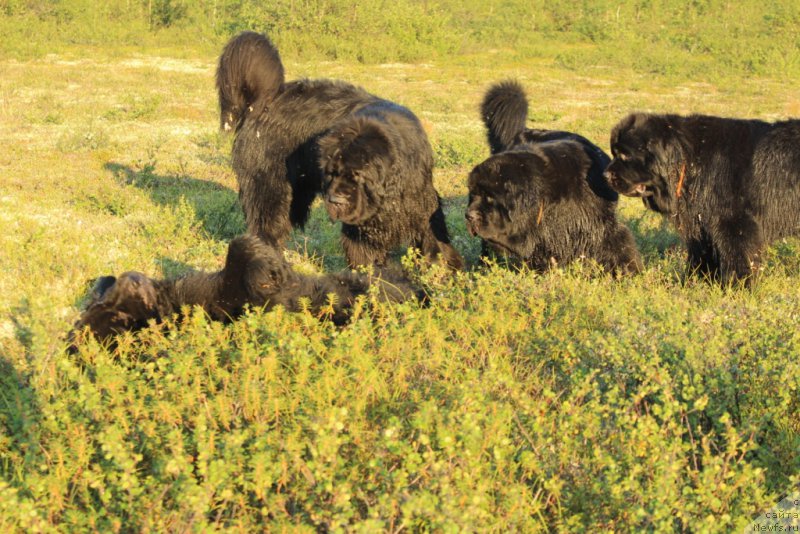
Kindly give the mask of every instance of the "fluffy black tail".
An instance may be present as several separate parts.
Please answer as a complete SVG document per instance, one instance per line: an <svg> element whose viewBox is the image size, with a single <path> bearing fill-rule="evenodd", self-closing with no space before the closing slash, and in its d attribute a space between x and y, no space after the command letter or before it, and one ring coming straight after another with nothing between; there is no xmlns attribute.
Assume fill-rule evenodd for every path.
<svg viewBox="0 0 800 534"><path fill-rule="evenodd" d="M510 147L513 143L515 136L525 128L528 110L528 102L523 88L518 82L511 80L495 84L487 91L481 106L481 117L488 130L488 139L492 155Z"/></svg>
<svg viewBox="0 0 800 534"><path fill-rule="evenodd" d="M221 117L220 127L224 130L238 129L242 121L248 113L260 114L279 92L284 81L284 70L278 51L266 36L253 32L243 32L231 39L224 48L220 56L216 76L216 82L219 98Z"/></svg>

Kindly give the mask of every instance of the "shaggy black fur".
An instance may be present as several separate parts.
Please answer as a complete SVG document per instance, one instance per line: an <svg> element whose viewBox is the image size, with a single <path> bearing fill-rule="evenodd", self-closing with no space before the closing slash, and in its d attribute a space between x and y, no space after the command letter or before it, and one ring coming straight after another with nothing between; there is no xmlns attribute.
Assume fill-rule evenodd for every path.
<svg viewBox="0 0 800 534"><path fill-rule="evenodd" d="M88 303L76 324L70 338L85 327L89 328L98 339L105 339L117 333L138 330L147 326L149 321L159 322L181 311L182 306L201 306L213 320L228 321L240 315L244 306L249 303L256 304L246 284L250 276L251 265L255 251L251 243L258 239L241 237L233 240L229 246L224 269L213 273L198 272L189 274L177 279L154 280L139 272L129 271L116 278L112 276L103 276L96 281Z"/></svg>
<svg viewBox="0 0 800 534"><path fill-rule="evenodd" d="M323 193L327 211L332 219L342 221L342 243L350 266L385 263L387 251L400 245L409 243L431 258L441 254L446 264L458 270L463 267L462 259L450 244L439 197L432 184L433 156L426 136L417 118L407 109L382 100L361 109L337 124L319 140L320 162L323 172Z"/></svg>
<svg viewBox="0 0 800 534"><path fill-rule="evenodd" d="M246 305L270 308L282 304L289 312L303 309L301 299L308 301L308 309L322 318L328 318L338 325L346 322L353 303L358 296L367 293L373 285L378 286L377 298L382 301L399 302L414 298L422 299L423 295L412 287L401 274L385 270L372 275L353 272L316 276L302 275L293 271L281 252L253 236L240 236L230 243L224 269L213 273L193 273L177 279L154 280L139 272L125 272L117 278L110 276L101 277L96 283L89 302L70 335L70 340L75 341L78 333L86 327L99 339L103 340L117 333L138 330L147 326L150 321L158 323L175 314L179 314L184 306L201 306L211 319L228 322L239 316ZM329 306L329 294L334 300Z"/></svg>
<svg viewBox="0 0 800 534"><path fill-rule="evenodd" d="M466 213L468 229L472 235L479 235L496 250L503 251L523 260L533 269L543 271L555 264L565 264L583 257L593 258L608 270L617 274L635 273L641 270L641 260L630 231L616 220L614 204L594 194L585 178L591 163L580 143L569 140L536 143L525 150L511 150L496 154L477 166L469 176L469 202Z"/></svg>
<svg viewBox="0 0 800 534"><path fill-rule="evenodd" d="M387 302L401 302L414 299L425 301L425 295L419 290L415 289L399 271L386 268L374 271L370 274L353 271L322 275L305 275L295 272L289 263L285 260L281 251L253 240L251 244L256 254L249 266L248 289L255 305L264 306L268 309L280 304L289 311L296 312L306 308L321 318L326 318L338 325L343 325L349 319L351 310L356 298L369 292L371 288L376 288L378 301Z"/></svg>
<svg viewBox="0 0 800 534"><path fill-rule="evenodd" d="M569 132L525 129L527 102L523 89L515 82L504 82L492 87L487 94L481 108L493 155L474 169L468 178L469 197L466 215L468 229L472 235L478 235L493 249L513 255L537 270L545 270L554 263L564 264L582 257L591 257L610 271L620 274L638 272L643 266L632 235L615 217L617 194L609 188L602 174L609 159L602 150L583 137Z"/></svg>
<svg viewBox="0 0 800 534"><path fill-rule="evenodd" d="M763 249L773 240L800 232L800 120L769 123L757 120L745 120L696 115L686 117L637 113L624 118L612 131L611 147L614 158L606 172L610 184L622 194L641 197L648 208L669 216L674 223L688 250L688 269L727 284L742 281L747 285L761 268Z"/></svg>
<svg viewBox="0 0 800 534"><path fill-rule="evenodd" d="M493 85L484 97L481 107L481 117L486 127L491 154L495 154L506 150L523 149L537 143L560 140L571 140L579 143L592 162L586 177L592 191L603 199L613 202L618 201L618 194L609 186L603 174L611 159L604 151L583 136L570 132L555 130L534 129L525 127L528 111L528 100L523 88L517 81L509 80Z"/></svg>
<svg viewBox="0 0 800 534"><path fill-rule="evenodd" d="M407 109L372 95L347 83L329 80L298 80L284 83L282 65L276 49L265 36L248 32L234 37L225 47L216 72L223 128L232 114L236 130L232 160L249 231L272 245L281 245L293 226L303 226L308 218L310 205L323 186L320 165L320 137L324 136L327 151L321 158L328 162L337 150L351 154L337 161L342 180L352 180L357 170L374 193L381 190L386 194L366 194L359 201L362 210L367 203L371 216L366 219L347 217L342 233L350 266L382 261L389 249L402 244L417 245L430 255L441 253L449 264L460 267L460 257L450 245L438 197L432 183L432 151L426 135L415 116ZM347 208L339 205L330 214L343 215ZM361 166L357 169L345 169L347 161ZM380 151L375 154L367 153L374 148ZM328 186L334 176L328 175Z"/></svg>
<svg viewBox="0 0 800 534"><path fill-rule="evenodd" d="M284 71L278 52L266 38L256 32L243 32L225 46L220 57L216 78L220 107L221 129L226 131L238 128L248 113L257 116L265 111L268 102L276 96L284 81Z"/></svg>

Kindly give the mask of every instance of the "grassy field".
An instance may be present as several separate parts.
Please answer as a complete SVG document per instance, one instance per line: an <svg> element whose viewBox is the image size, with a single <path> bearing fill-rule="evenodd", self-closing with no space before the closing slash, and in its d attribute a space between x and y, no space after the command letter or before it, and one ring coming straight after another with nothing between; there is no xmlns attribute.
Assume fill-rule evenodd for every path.
<svg viewBox="0 0 800 534"><path fill-rule="evenodd" d="M423 61L303 58L287 36L286 76L343 78L410 107L422 118L436 152L435 183L443 198L454 243L473 268L452 278L404 260L432 296L429 309L409 304L360 310L352 325L340 330L307 314L254 310L233 325L221 326L194 312L184 323L124 337L112 353L90 341L74 357L64 353L65 339L94 277L135 269L157 277L220 267L228 241L244 229L229 158L231 140L219 134L213 77L217 47L177 35L140 46L40 41L34 49L5 45L0 61L0 462L0 526L6 531L448 531L543 531L588 527L607 530L715 532L742 528L800 484L800 239L780 241L770 249L765 277L753 291L724 290L683 276L684 252L668 223L628 198L621 202L621 216L633 230L647 266L639 277L615 282L587 263L541 275L478 264L479 244L465 231L466 175L489 152L476 108L489 83L508 78L520 79L531 99L530 126L578 131L607 149L609 129L629 110L692 112L770 119L800 116L800 84L794 70L737 74L738 64L705 59L716 69L649 70L607 52L613 45L543 41L542 53L521 54L507 43L490 49L463 48ZM307 229L294 233L287 258L305 271L336 270L345 266L336 228L317 204Z"/></svg>

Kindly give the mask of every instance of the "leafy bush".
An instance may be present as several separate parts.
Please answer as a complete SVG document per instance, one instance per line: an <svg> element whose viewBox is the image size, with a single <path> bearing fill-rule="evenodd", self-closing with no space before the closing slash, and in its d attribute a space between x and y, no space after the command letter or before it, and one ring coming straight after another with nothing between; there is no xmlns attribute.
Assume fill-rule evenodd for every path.
<svg viewBox="0 0 800 534"><path fill-rule="evenodd" d="M745 294L708 296L704 288L677 290L669 284L650 284L653 273L614 289L610 280L598 280L588 294L581 273L554 273L542 278L496 269L449 284L428 281L438 300L432 308L379 306L344 330L318 324L314 316L255 311L228 328L194 313L183 325L145 331L137 339L127 335L113 354L90 342L73 358L62 358L23 378L5 367L0 416L7 437L0 450L4 460L5 493L19 505L6 510L5 521L17 526L53 521L67 529L175 530L182 526L278 529L301 524L326 529L522 530L590 526L595 528L711 531L742 524L800 472L798 428L785 420L797 407L800 335L780 328L784 316L797 313L796 302L771 299L769 312ZM608 308L606 300L611 291L627 306ZM783 380L777 384L771 369L780 369Z"/></svg>

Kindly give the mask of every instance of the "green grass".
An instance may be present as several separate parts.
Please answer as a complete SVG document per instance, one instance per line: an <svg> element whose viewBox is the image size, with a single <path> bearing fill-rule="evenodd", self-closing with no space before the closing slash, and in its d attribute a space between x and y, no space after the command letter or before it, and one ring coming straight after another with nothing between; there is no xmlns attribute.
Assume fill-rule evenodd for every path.
<svg viewBox="0 0 800 534"><path fill-rule="evenodd" d="M254 310L231 326L216 325L195 312L184 323L124 337L112 353L89 340L74 357L66 354L64 336L77 317L92 278L131 269L160 277L220 267L229 239L245 230L229 160L231 140L219 134L213 77L218 38L194 40L187 26L144 35L142 44L97 45L75 36L86 30L44 19L42 38L27 43L11 32L0 61L0 350L0 526L13 531L212 531L536 531L573 529L719 532L743 527L800 483L800 242L795 238L772 245L761 285L750 291L725 290L682 276L684 256L670 224L632 200L623 200L620 215L633 230L647 265L642 276L615 282L588 263L540 275L488 265L452 278L405 261L431 294L431 305L365 306L350 326L339 330L306 314ZM342 40L339 60L323 38L308 60L292 43L306 44L290 19L277 35L286 47L287 75L343 78L413 108L428 130L437 158L435 176L456 247L476 266L480 245L465 232L466 173L489 154L476 108L490 82L515 76L531 96L531 126L577 130L607 149L609 130L629 110L692 112L774 119L800 115L800 91L795 70L741 71L742 54L771 56L760 37L761 18L733 49L732 38L720 40L721 50L681 55L673 45L682 20L718 36L752 5L697 2L642 48L618 28L589 24L583 14L559 31L549 20L556 11L537 13L540 30L524 43L527 32L501 21L524 20L509 7L476 7L474 20L447 3L437 4L444 19L463 22L464 39L453 51L435 41L429 58L410 46L375 61L357 55L360 44ZM306 272L345 266L336 228L317 205L306 229L291 236L289 260ZM639 14L645 29L672 3L664 2ZM96 39L101 44L130 30L110 25ZM786 27L795 24L790 12L776 28L776 48ZM397 4L406 17L424 4ZM619 16L634 16L626 4Z"/></svg>

